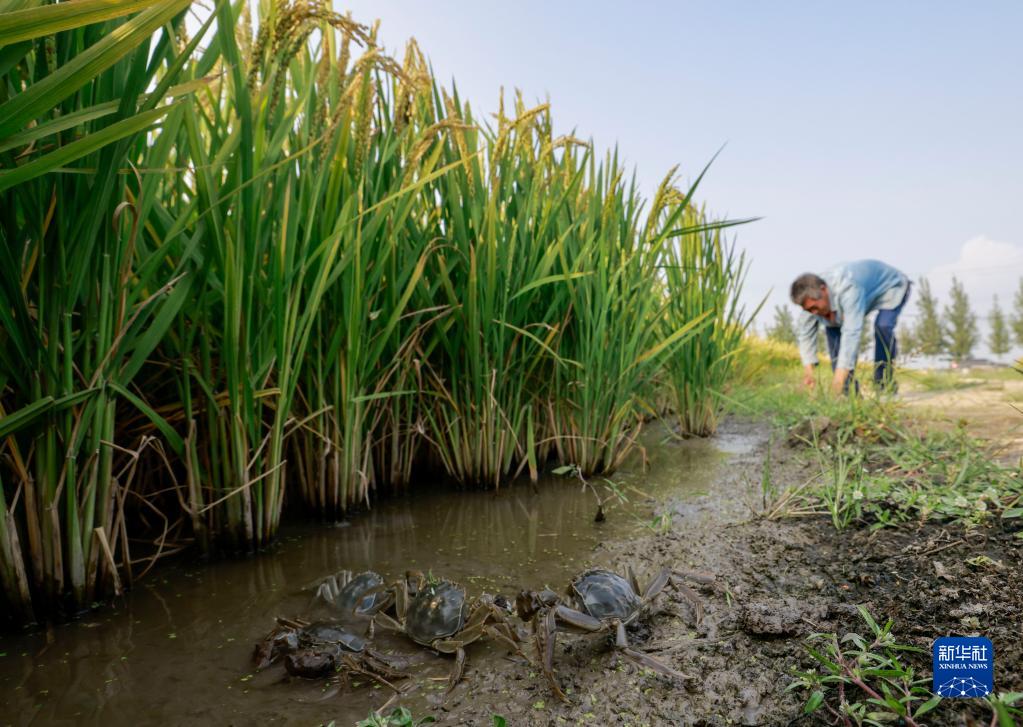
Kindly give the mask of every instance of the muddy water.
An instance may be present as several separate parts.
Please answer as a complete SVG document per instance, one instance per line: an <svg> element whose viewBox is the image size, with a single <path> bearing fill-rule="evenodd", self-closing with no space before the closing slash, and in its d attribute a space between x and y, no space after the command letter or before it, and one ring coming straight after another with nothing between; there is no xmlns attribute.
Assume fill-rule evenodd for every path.
<svg viewBox="0 0 1023 727"><path fill-rule="evenodd" d="M338 725L351 725L392 696L386 689L365 687L340 691L321 682L289 681L278 666L253 676L249 660L254 642L270 628L276 615L311 615L311 584L341 568L377 570L390 579L412 567L463 582L474 592L486 589L513 595L519 588L551 585L560 591L572 573L599 561L600 542L622 541L657 524L654 504L669 501L678 503L707 492L732 458L755 445L741 434L681 442L666 437L662 430L645 434L646 471L637 455L613 478L629 502L610 505L605 522L594 523L595 497L570 478L548 478L535 491L525 482L496 492L435 493L388 501L335 526L289 526L273 549L252 558L204 564L170 564L138 585L127 597L76 622L28 634L0 636L0 724L320 724L335 719ZM406 657L414 677L403 703L420 714L440 702L450 661L415 648L398 636L380 636L379 648ZM479 642L468 649L470 661L507 658L501 650Z"/></svg>

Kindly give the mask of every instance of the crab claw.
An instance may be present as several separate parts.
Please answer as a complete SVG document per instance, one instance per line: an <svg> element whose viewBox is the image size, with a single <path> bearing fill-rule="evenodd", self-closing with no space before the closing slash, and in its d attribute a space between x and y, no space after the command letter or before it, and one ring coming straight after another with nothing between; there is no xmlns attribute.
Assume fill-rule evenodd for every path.
<svg viewBox="0 0 1023 727"><path fill-rule="evenodd" d="M285 619L278 619L279 626L274 628L265 638L256 644L252 658L254 668L259 671L273 664L282 654L298 648L298 638L295 628L291 627Z"/></svg>
<svg viewBox="0 0 1023 727"><path fill-rule="evenodd" d="M492 599L492 604L507 614L511 614L514 613L514 605L504 594L497 594Z"/></svg>
<svg viewBox="0 0 1023 727"><path fill-rule="evenodd" d="M287 672L293 676L312 679L322 677L334 671L336 662L333 653L311 650L305 650L290 654L285 657L285 667Z"/></svg>
<svg viewBox="0 0 1023 727"><path fill-rule="evenodd" d="M530 621L537 612L544 608L549 608L555 605L559 600L557 594L548 589L538 591L520 591L515 600L515 609L520 619L524 621Z"/></svg>

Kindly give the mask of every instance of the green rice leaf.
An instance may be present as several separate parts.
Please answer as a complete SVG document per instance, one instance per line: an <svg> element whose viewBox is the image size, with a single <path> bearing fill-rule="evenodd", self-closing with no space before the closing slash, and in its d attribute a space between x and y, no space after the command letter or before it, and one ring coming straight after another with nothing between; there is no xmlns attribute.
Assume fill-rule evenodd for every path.
<svg viewBox="0 0 1023 727"><path fill-rule="evenodd" d="M153 423L160 432L176 454L183 457L185 452L183 440L168 422L141 398L126 388L114 382L109 382L109 387L134 406Z"/></svg>
<svg viewBox="0 0 1023 727"><path fill-rule="evenodd" d="M92 46L83 51L49 75L35 83L0 106L0 142L21 129L30 121L37 118L121 59L141 44L147 41L153 33L187 7L189 0L167 0L156 4L113 30Z"/></svg>
<svg viewBox="0 0 1023 727"><path fill-rule="evenodd" d="M0 47L19 42L57 33L90 24L113 19L134 13L156 4L162 0L75 0L75 2L65 2L0 13Z"/></svg>
<svg viewBox="0 0 1023 727"><path fill-rule="evenodd" d="M111 143L138 133L157 123L175 104L170 104L129 118L111 125L34 160L9 171L0 171L0 191L4 190L60 168L67 164L83 157Z"/></svg>

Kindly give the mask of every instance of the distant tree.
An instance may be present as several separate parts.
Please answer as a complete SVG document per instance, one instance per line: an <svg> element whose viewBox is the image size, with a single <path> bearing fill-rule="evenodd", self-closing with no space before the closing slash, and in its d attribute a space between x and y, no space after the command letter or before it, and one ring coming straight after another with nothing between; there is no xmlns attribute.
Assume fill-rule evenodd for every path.
<svg viewBox="0 0 1023 727"><path fill-rule="evenodd" d="M919 319L913 336L919 353L926 356L934 356L943 353L946 349L946 342L945 337L938 314L938 303L930 288L929 283L926 278L921 278L919 282L919 291L917 297L917 306Z"/></svg>
<svg viewBox="0 0 1023 727"><path fill-rule="evenodd" d="M1018 289L1015 296L1013 312L1010 316L1010 324L1012 329L1012 333L1016 343L1023 346L1023 278L1021 278Z"/></svg>
<svg viewBox="0 0 1023 727"><path fill-rule="evenodd" d="M787 306L776 306L774 312L774 323L768 328L767 335L768 338L782 343L790 343L795 344L797 339L794 319L790 310Z"/></svg>
<svg viewBox="0 0 1023 727"><path fill-rule="evenodd" d="M976 325L976 317L972 311L964 288L957 278L953 277L950 304L945 306L943 313L945 320L945 334L948 341L948 351L957 361L969 357L977 342L978 336Z"/></svg>
<svg viewBox="0 0 1023 727"><path fill-rule="evenodd" d="M917 351L917 344L911 325L903 323L898 327L896 335L897 346L899 355L903 357L908 357L914 355Z"/></svg>
<svg viewBox="0 0 1023 727"><path fill-rule="evenodd" d="M993 306L989 317L990 329L988 340L988 344L991 351L995 356L1002 356L1009 352L1010 346L1010 333L1004 316L999 306L997 295L994 298Z"/></svg>

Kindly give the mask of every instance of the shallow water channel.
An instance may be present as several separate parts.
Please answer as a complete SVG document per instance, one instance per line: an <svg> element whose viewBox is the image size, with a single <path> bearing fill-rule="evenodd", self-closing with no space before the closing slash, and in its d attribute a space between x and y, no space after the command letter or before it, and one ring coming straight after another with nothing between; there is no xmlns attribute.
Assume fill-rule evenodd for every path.
<svg viewBox="0 0 1023 727"><path fill-rule="evenodd" d="M756 444L744 433L726 433L712 439L679 441L654 426L643 436L648 468L637 453L613 478L629 502L609 507L604 523L593 522L597 507L592 492L583 492L577 479L549 477L534 491L527 481L493 492L435 492L388 500L337 525L288 525L276 545L255 557L202 564L180 562L159 568L123 599L73 622L26 634L0 635L0 725L57 724L319 724L331 721L349 726L392 696L386 689L363 686L341 692L320 682L288 680L281 665L253 675L250 660L254 643L273 626L275 616L317 615L311 607L312 584L341 569L376 570L391 580L411 567L462 582L474 593L485 590L513 596L520 588L550 585L560 592L574 572L601 563L595 549L602 541L621 540L655 525L654 505L659 502L691 499L708 492L733 457L747 452ZM378 649L408 656L413 685L401 702L419 714L441 701L451 660L415 647L401 637L378 633ZM506 658L502 649L479 641L468 648L468 675L487 660Z"/></svg>

